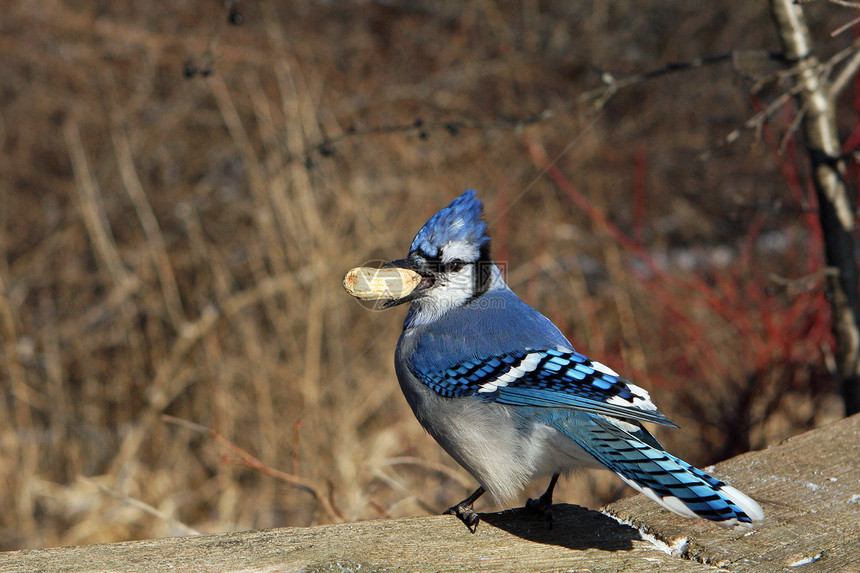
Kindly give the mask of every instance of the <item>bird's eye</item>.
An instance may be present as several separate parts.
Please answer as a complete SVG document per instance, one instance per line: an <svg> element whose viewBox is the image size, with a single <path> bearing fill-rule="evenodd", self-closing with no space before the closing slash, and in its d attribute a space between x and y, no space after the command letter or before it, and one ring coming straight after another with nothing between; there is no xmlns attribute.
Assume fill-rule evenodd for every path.
<svg viewBox="0 0 860 573"><path fill-rule="evenodd" d="M459 259L455 259L445 264L445 272L457 272L461 270L466 264L463 260Z"/></svg>

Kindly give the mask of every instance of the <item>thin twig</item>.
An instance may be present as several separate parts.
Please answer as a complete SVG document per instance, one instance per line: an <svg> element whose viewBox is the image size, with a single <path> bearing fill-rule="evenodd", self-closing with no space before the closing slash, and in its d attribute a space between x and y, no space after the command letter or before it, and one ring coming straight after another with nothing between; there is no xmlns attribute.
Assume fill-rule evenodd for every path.
<svg viewBox="0 0 860 573"><path fill-rule="evenodd" d="M794 115L791 122L782 137L779 146L779 154L784 155L788 147L788 145L795 133L800 127L808 109L808 104L803 103L798 111Z"/></svg>
<svg viewBox="0 0 860 573"><path fill-rule="evenodd" d="M719 148L730 144L737 140L744 132L753 129L758 129L783 105L798 93L801 89L797 84L788 90L781 94L772 102L766 107L749 118L740 126L733 130L723 138L723 141L717 144L714 148ZM711 149L703 154L706 159L715 149Z"/></svg>
<svg viewBox="0 0 860 573"><path fill-rule="evenodd" d="M579 101L585 103L594 103L599 109L620 89L662 77L673 73L680 72L732 61L734 55L730 53L693 59L685 62L671 63L664 67L638 74L634 74L617 80L610 73L603 73L602 78L605 85L601 87L585 92L578 97Z"/></svg>
<svg viewBox="0 0 860 573"><path fill-rule="evenodd" d="M841 34L845 31L849 29L859 22L860 22L860 17L856 17L850 21L831 32L831 37L835 37Z"/></svg>
<svg viewBox="0 0 860 573"><path fill-rule="evenodd" d="M129 283L138 286L139 280L125 268L110 226L101 204L101 198L96 179L93 173L81 138L79 125L72 119L64 124L64 133L75 177L78 203L80 214L97 254L111 277L115 287L123 287Z"/></svg>
<svg viewBox="0 0 860 573"><path fill-rule="evenodd" d="M860 50L857 49L857 42L855 41L849 50L850 57L838 75L832 80L828 89L828 97L835 99L841 92L854 78L860 64ZM860 21L859 17L856 21Z"/></svg>
<svg viewBox="0 0 860 573"><path fill-rule="evenodd" d="M770 281L784 288L789 295L795 295L799 293L811 291L818 288L816 284L825 277L833 277L838 276L838 269L831 267L826 267L816 272L799 278L791 278L783 277L774 273L770 273L768 277Z"/></svg>
<svg viewBox="0 0 860 573"><path fill-rule="evenodd" d="M127 504L137 508L151 515L168 523L172 526L183 531L186 535L201 535L201 532L152 506L140 500L133 498L104 486L100 484L96 481L86 476L78 476L78 479L86 484L94 486L103 493L108 495Z"/></svg>
<svg viewBox="0 0 860 573"><path fill-rule="evenodd" d="M856 9L860 9L860 2L853 0L826 0L827 2L845 7Z"/></svg>
<svg viewBox="0 0 860 573"><path fill-rule="evenodd" d="M222 461L238 465L243 465L276 478L286 483L310 493L322 507L331 519L336 522L342 522L346 520L344 515L332 502L329 495L325 493L313 482L304 478L272 468L216 431L200 424L168 415L162 415L161 419L165 422L177 425L199 433L207 434L217 443L225 447L238 456L237 458L223 457Z"/></svg>
<svg viewBox="0 0 860 573"><path fill-rule="evenodd" d="M111 131L117 163L124 187L131 200L147 239L147 246L161 286L166 309L176 331L180 331L186 322L179 291L158 221L147 198L135 166L130 143L125 128L116 125Z"/></svg>

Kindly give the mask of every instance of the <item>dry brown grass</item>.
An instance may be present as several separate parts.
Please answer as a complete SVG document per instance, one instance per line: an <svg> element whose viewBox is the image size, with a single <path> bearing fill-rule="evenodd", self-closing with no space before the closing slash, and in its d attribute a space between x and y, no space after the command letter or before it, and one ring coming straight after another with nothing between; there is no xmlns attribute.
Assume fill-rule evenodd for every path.
<svg viewBox="0 0 860 573"><path fill-rule="evenodd" d="M621 2L407 3L240 3L244 25L226 27L222 8L215 1L172 4L32 1L8 3L1 23L0 330L0 550L413 514L446 508L474 485L421 430L399 393L391 362L403 312L370 313L341 291L344 270L369 260L400 257L424 220L466 187L476 187L485 201L497 258L507 262L512 288L558 323L577 346L651 388L663 410L685 427L684 432L659 434L673 450L699 464L772 442L838 415L825 365L829 338L820 280L807 292L789 291L768 280L768 272L795 278L821 269L820 242L804 218L803 174L793 176L768 142L744 138L703 161L699 156L752 114L745 84L724 65L626 88L600 113L574 103L579 93L599 85L599 69L621 75L711 53L776 46L764 5L748 2ZM606 473L564 482L557 499L595 506L619 493L619 483ZM238 454L222 441L163 415L203 425L289 477L283 480L230 460ZM611 222L657 264L649 271L615 235ZM205 68L207 45L212 48L212 75L182 78L188 58ZM841 19L813 6L822 31L836 28ZM517 127L549 109L553 117ZM558 173L544 172L546 156ZM802 189L791 195L786 180Z"/></svg>

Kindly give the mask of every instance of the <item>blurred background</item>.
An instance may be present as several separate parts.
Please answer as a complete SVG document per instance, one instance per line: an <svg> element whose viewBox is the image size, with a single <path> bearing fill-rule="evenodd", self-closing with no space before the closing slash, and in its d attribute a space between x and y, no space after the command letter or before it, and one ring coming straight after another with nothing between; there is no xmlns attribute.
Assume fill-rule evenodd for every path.
<svg viewBox="0 0 860 573"><path fill-rule="evenodd" d="M344 271L368 261L402 257L423 222L466 188L476 188L485 203L495 258L504 263L511 288L560 326L576 347L649 389L657 405L683 429L655 431L668 449L700 467L840 418L815 198L793 134L796 109L788 97L767 118L760 113L789 89L773 75L781 67L767 55L780 47L764 1L467 1L180 1L8 0L0 24L0 502L0 546L3 550L435 513L458 501L476 485L420 428L399 391L391 361L406 308L374 313L342 290ZM562 482L556 500L594 507L633 492L607 472L584 472ZM852 32L829 36L852 17L846 9L819 2L805 6L822 60L850 44ZM852 86L840 101L839 127L848 138L858 119ZM623 83L633 75L715 55L707 65Z"/></svg>

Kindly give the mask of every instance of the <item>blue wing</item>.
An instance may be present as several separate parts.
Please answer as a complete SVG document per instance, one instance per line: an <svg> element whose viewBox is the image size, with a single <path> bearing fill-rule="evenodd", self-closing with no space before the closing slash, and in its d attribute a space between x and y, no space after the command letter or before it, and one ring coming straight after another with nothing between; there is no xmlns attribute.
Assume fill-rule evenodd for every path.
<svg viewBox="0 0 860 573"><path fill-rule="evenodd" d="M656 409L646 391L602 365L573 350L527 350L467 361L441 371L426 372L412 371L420 380L439 395L450 397L474 396L484 400L519 406L566 408L677 427L674 423Z"/></svg>

